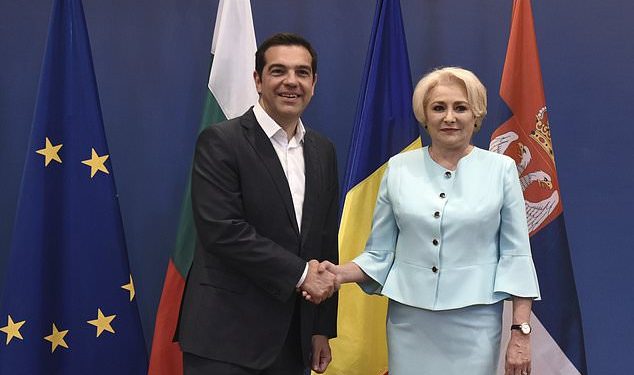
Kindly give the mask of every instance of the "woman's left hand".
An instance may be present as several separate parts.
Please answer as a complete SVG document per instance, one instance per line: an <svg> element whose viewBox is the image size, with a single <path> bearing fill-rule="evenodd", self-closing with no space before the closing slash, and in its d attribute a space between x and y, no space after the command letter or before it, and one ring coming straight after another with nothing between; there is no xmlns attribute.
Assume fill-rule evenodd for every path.
<svg viewBox="0 0 634 375"><path fill-rule="evenodd" d="M525 335L515 329L511 334L506 354L505 369L505 375L527 375L531 373L530 335Z"/></svg>

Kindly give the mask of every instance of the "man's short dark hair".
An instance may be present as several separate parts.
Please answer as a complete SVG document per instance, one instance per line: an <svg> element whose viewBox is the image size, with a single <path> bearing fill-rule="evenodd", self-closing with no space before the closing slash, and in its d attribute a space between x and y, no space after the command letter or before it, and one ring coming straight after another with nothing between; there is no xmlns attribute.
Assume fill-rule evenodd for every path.
<svg viewBox="0 0 634 375"><path fill-rule="evenodd" d="M311 44L304 38L296 34L290 33L278 33L265 40L258 48L255 55L255 68L258 75L262 77L263 70L266 63L265 58L265 52L270 48L276 46L300 46L306 48L310 54L312 59L311 64L313 78L317 72L317 55Z"/></svg>

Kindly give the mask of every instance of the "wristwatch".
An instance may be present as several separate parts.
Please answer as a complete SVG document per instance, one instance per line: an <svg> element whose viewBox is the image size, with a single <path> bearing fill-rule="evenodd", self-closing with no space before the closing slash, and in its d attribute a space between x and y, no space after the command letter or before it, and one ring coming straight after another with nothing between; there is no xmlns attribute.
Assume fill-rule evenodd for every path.
<svg viewBox="0 0 634 375"><path fill-rule="evenodd" d="M522 334L526 335L530 334L532 330L530 325L526 322L523 322L525 323L511 325L511 330L519 330Z"/></svg>

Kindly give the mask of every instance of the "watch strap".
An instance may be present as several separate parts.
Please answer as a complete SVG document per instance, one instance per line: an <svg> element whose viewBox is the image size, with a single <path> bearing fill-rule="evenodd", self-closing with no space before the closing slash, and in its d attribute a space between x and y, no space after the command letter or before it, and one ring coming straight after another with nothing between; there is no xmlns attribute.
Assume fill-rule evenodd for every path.
<svg viewBox="0 0 634 375"><path fill-rule="evenodd" d="M511 325L511 330L519 330L522 334L527 335L531 333L532 329L529 324L528 322L526 322L519 324L515 324Z"/></svg>

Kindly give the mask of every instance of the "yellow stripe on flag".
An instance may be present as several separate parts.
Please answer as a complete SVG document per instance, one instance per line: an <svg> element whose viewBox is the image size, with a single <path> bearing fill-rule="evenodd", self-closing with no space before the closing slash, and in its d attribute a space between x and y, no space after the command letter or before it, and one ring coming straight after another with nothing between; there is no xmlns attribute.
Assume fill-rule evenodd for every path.
<svg viewBox="0 0 634 375"><path fill-rule="evenodd" d="M326 374L333 375L384 375L387 371L387 352L385 328L387 305L387 298L367 295L356 285L346 284L339 290L338 325L338 337L330 341L333 357ZM373 212L380 183L387 166L387 162L350 190L346 195L339 232L340 260L341 264L351 261L363 251L371 230ZM401 152L422 147L421 139L419 137Z"/></svg>

